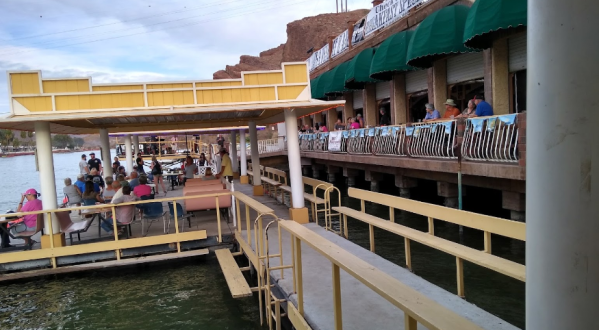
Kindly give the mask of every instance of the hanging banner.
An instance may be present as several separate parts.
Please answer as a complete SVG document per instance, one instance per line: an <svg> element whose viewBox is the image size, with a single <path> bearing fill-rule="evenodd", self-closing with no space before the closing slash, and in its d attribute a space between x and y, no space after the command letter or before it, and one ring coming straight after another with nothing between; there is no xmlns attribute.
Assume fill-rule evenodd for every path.
<svg viewBox="0 0 599 330"><path fill-rule="evenodd" d="M345 50L349 49L349 32L347 29L333 40L332 54L331 57L334 57L344 52Z"/></svg>
<svg viewBox="0 0 599 330"><path fill-rule="evenodd" d="M320 49L312 54L308 60L308 67L310 72L312 71L319 66L323 64L329 60L329 47L330 46L326 45Z"/></svg>
<svg viewBox="0 0 599 330"><path fill-rule="evenodd" d="M333 152L336 151L341 151L341 142L344 131L334 131L329 133L329 137L328 150Z"/></svg>
<svg viewBox="0 0 599 330"><path fill-rule="evenodd" d="M364 40L364 33L365 21L366 21L364 18L360 20L355 24L354 25L352 37L352 45L355 45Z"/></svg>
<svg viewBox="0 0 599 330"><path fill-rule="evenodd" d="M425 1L423 0L386 0L381 4L373 8L367 16L364 32L365 37L367 37L374 32L391 24L407 15L408 11L414 7Z"/></svg>

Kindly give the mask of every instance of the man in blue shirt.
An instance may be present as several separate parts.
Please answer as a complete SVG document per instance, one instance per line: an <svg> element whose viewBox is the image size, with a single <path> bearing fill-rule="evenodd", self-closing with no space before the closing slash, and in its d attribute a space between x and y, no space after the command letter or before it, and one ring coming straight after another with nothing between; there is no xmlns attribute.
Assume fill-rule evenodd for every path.
<svg viewBox="0 0 599 330"><path fill-rule="evenodd" d="M490 104L485 101L484 100L484 96L482 95L477 95L474 101L476 105L476 109L475 113L470 115L470 117L490 116L494 115L493 110Z"/></svg>
<svg viewBox="0 0 599 330"><path fill-rule="evenodd" d="M425 105L427 114L426 115L423 121L425 122L430 121L436 120L440 118L440 113L435 109L433 104L428 103Z"/></svg>

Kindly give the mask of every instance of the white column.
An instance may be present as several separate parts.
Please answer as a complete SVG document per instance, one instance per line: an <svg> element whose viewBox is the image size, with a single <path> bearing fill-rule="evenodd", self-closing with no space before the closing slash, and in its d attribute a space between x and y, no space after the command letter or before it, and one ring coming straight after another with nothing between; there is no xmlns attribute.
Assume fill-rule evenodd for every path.
<svg viewBox="0 0 599 330"><path fill-rule="evenodd" d="M230 138L231 136L230 148L229 153L231 157L232 167L233 172L237 172L238 170L238 165L237 150L236 143L237 131L231 131Z"/></svg>
<svg viewBox="0 0 599 330"><path fill-rule="evenodd" d="M131 135L125 135L124 140L125 145L126 161L126 172L130 174L132 172L133 168L132 146L132 142Z"/></svg>
<svg viewBox="0 0 599 330"><path fill-rule="evenodd" d="M37 159L39 170L39 177L41 189L40 192L43 206L43 210L50 210L57 209L57 198L52 148L52 142L49 123L47 122L35 122L34 124L37 155ZM55 234L60 232L60 225L56 217L52 217L52 233ZM46 217L44 232L48 235L50 232L49 222ZM31 187L25 187L26 190Z"/></svg>
<svg viewBox="0 0 599 330"><path fill-rule="evenodd" d="M260 173L259 156L257 134L256 123L252 121L253 122L249 122L250 148L251 146L251 157L253 173L253 186L262 186Z"/></svg>
<svg viewBox="0 0 599 330"><path fill-rule="evenodd" d="M102 156L101 154L103 165L103 176L112 176L112 165L110 149L109 135L107 129L100 129L100 139L102 151Z"/></svg>
<svg viewBox="0 0 599 330"><path fill-rule="evenodd" d="M133 141L133 147L135 151L135 155L136 155L140 152L139 143L139 136L137 135L135 135L132 137Z"/></svg>
<svg viewBox="0 0 599 330"><path fill-rule="evenodd" d="M286 109L284 111L287 140L287 147L289 170L289 175L292 198L292 204L294 209L303 208L304 206L304 192L299 144L297 124L297 116L293 109Z"/></svg>
<svg viewBox="0 0 599 330"><path fill-rule="evenodd" d="M526 328L547 330L570 329L599 329L597 314L599 299L599 116L597 108L599 104L599 45L597 41L599 2L588 0L530 0L528 14L527 149L526 220Z"/></svg>
<svg viewBox="0 0 599 330"><path fill-rule="evenodd" d="M247 174L247 148L246 143L245 130L241 130L243 131L240 131L240 167L241 165L240 174L242 176L246 176Z"/></svg>

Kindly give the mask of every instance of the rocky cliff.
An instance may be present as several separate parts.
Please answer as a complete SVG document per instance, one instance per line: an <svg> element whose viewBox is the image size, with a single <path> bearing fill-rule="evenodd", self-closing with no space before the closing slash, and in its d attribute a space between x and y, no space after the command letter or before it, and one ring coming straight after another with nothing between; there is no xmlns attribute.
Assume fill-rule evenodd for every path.
<svg viewBox="0 0 599 330"><path fill-rule="evenodd" d="M272 70L280 69L280 62L304 61L309 57L308 50L313 47L315 51L325 45L329 36L335 36L346 30L348 21L356 21L368 13L368 9L364 9L343 13L323 14L311 17L307 17L287 24L287 42L276 47L262 52L258 56L242 55L238 64L234 65L227 65L225 69L217 71L213 75L213 79L219 79L240 78L241 71Z"/></svg>

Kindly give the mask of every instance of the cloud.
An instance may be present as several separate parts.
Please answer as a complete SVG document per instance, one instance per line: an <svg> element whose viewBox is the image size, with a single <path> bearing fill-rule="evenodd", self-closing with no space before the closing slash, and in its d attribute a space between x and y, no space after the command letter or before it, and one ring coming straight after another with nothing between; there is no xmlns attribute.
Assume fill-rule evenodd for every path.
<svg viewBox="0 0 599 330"><path fill-rule="evenodd" d="M0 70L42 70L44 77L81 76L92 76L93 81L98 83L115 82L197 79L212 79L212 73L238 61L240 55L256 55L261 51L275 47L286 41L286 24L295 20L335 10L335 3L329 0L172 0L167 2L158 0L101 1L97 0L48 0L43 2L32 0L4 0L0 14ZM6 75L0 73L0 113L9 111L8 106ZM371 8L371 0L353 0L349 2L350 9Z"/></svg>

